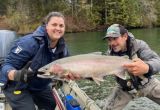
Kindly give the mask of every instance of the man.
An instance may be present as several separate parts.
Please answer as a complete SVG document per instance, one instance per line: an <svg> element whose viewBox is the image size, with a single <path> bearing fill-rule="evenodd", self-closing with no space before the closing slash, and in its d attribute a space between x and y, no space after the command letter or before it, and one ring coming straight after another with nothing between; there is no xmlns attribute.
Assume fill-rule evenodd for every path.
<svg viewBox="0 0 160 110"><path fill-rule="evenodd" d="M65 22L64 17L61 13L57 12L50 12L46 18L46 20L45 25L39 26L36 30L36 31L23 37L22 37L16 41L5 60L4 64L2 66L1 80L0 81L4 83L4 93L11 106L13 110L35 110L35 104L37 105L39 110L54 110L55 106L56 106L52 91L52 90L49 85L51 81L51 79L45 79L39 78L38 79L37 74L42 74L37 72L38 69L43 66L57 59L64 58L62 57L66 57L69 55L67 47L63 38L63 36L65 32ZM75 79L76 77L69 73L68 76L64 76L67 78L71 79Z"/></svg>
<svg viewBox="0 0 160 110"><path fill-rule="evenodd" d="M118 24L112 24L107 30L106 36L103 38L108 41L109 49L107 52L108 55L119 56L127 56L134 61L132 63L123 65L128 71L128 75L129 77L125 80L122 79L116 76L116 80L118 84L118 86L114 88L113 92L112 93L107 99L105 105L104 110L122 110L129 102L131 100L136 97L140 97L143 96L147 97L152 100L158 104L160 104L160 81L153 77L154 74L159 72L160 70L160 59L158 55L153 51L150 48L145 42L141 40L135 39L133 35L127 31L124 27Z"/></svg>

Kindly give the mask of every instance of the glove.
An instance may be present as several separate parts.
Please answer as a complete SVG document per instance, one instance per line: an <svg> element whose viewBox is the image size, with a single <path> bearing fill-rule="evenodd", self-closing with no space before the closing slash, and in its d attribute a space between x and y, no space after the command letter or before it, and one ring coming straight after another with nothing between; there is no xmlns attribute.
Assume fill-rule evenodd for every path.
<svg viewBox="0 0 160 110"><path fill-rule="evenodd" d="M27 82L28 78L30 78L34 76L35 74L35 72L31 71L33 70L27 69L30 67L31 63L31 61L29 62L24 66L25 67L20 70L16 70L14 76L14 81L16 81Z"/></svg>

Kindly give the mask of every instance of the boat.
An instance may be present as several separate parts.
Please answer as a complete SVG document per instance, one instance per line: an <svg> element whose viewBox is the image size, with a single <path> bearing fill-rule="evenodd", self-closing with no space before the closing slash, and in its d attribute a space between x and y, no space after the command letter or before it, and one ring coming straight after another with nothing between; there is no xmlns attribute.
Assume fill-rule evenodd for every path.
<svg viewBox="0 0 160 110"><path fill-rule="evenodd" d="M3 93L2 92L1 90L0 95L0 110L12 110L10 106Z"/></svg>
<svg viewBox="0 0 160 110"><path fill-rule="evenodd" d="M59 107L58 106L57 104L56 110L97 110L101 110L94 100L91 99L83 90L79 88L78 84L74 81L70 80L69 82L63 82L63 85L58 89L57 90L58 96L60 97L60 101L58 101L63 103L61 103L62 107ZM72 104L75 100L76 105L75 103L76 106L73 105L74 107L70 107L70 109L67 105L67 104L69 105L70 104L72 106ZM54 92L57 89L53 89ZM60 109L57 109L59 108L60 108ZM68 103L67 102L68 100ZM62 109L61 108L64 108Z"/></svg>
<svg viewBox="0 0 160 110"><path fill-rule="evenodd" d="M89 97L87 95L83 90L79 88L78 84L74 81L71 81L67 82L63 82L62 86L61 87L56 89L57 88L53 87L53 94L55 98L56 102L56 106L55 110L101 110L95 102L94 100L93 100ZM6 98L5 97L5 96L2 91L1 89L0 91L0 110L12 110Z"/></svg>

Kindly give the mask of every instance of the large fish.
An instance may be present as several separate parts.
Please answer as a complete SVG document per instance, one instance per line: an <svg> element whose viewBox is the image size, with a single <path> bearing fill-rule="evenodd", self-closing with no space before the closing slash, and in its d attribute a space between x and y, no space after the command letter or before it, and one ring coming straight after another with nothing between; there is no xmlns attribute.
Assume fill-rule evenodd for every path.
<svg viewBox="0 0 160 110"><path fill-rule="evenodd" d="M39 76L41 77L46 76L51 76L56 74L54 73L61 73L57 75L61 75L58 77L62 77L60 76L66 74L69 72L70 72L73 74L78 74L80 77L85 78L91 78L99 84L100 81L103 81L103 77L107 75L115 75L123 79L126 79L125 71L128 71L122 66L125 64L132 62L132 61L124 57L112 56L101 55L91 54L84 54L80 55L77 55L60 59L53 62L39 69L38 71L46 73Z"/></svg>

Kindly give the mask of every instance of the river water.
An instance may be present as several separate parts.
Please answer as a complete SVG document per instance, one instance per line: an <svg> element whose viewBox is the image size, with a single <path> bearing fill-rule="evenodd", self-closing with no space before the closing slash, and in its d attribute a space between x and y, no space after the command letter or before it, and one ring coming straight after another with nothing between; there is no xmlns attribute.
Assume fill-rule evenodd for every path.
<svg viewBox="0 0 160 110"><path fill-rule="evenodd" d="M72 55L87 53L95 51L105 51L107 48L106 42L101 39L105 36L105 32L83 32L81 33L69 33L65 35L65 38L67 42L69 48ZM150 29L133 29L128 31L132 32L137 39L141 39L147 42L151 48L159 54L160 54L160 28L154 28Z"/></svg>
<svg viewBox="0 0 160 110"><path fill-rule="evenodd" d="M92 52L99 51L105 52L107 48L107 43L101 39L105 36L105 32L84 32L82 33L67 33L65 36L68 46L70 50L71 55L74 55L88 53ZM85 80L79 81L77 81L77 82L82 89L93 99L96 100L101 101L108 96L111 92L113 88L116 84L114 78L115 77L110 76L108 77L106 77L104 82L102 82L100 86L96 85L95 82ZM160 55L160 28L156 28L152 29L133 29L128 31L132 32L137 39L141 39L147 42L151 48L152 49ZM139 98L132 101L123 109L125 110L160 110L160 105L157 104L150 100L146 98L142 97L143 98ZM158 75L157 77L160 79Z"/></svg>

